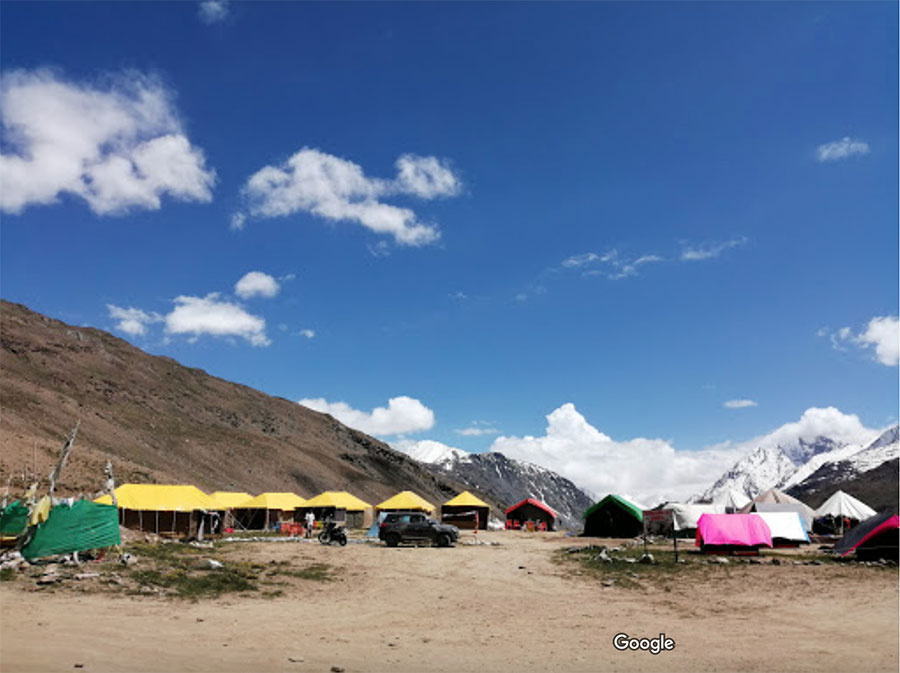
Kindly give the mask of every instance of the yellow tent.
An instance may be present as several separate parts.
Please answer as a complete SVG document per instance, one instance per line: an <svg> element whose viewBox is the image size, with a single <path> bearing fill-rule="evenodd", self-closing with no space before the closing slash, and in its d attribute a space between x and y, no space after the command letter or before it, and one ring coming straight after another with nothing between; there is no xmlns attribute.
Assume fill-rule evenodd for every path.
<svg viewBox="0 0 900 673"><path fill-rule="evenodd" d="M253 496L248 493L242 492L217 491L210 494L210 497L214 499L223 509L231 509L236 507L253 498Z"/></svg>
<svg viewBox="0 0 900 673"><path fill-rule="evenodd" d="M187 485L128 484L124 484L115 489L118 508L139 511L154 511L187 512L195 510L219 510L223 508L215 500L194 486ZM102 504L112 504L112 496L106 495L93 501Z"/></svg>
<svg viewBox="0 0 900 673"><path fill-rule="evenodd" d="M371 505L345 491L326 491L306 501L303 507L310 508L329 508L344 509L348 511L362 511L371 507Z"/></svg>
<svg viewBox="0 0 900 673"><path fill-rule="evenodd" d="M392 510L415 510L424 511L430 513L434 512L436 507L412 491L403 491L375 506L377 511Z"/></svg>
<svg viewBox="0 0 900 673"><path fill-rule="evenodd" d="M293 493L277 493L272 492L261 494L234 506L235 509L259 509L289 511L306 506L306 500L299 496Z"/></svg>
<svg viewBox="0 0 900 673"><path fill-rule="evenodd" d="M450 500L444 503L444 506L457 507L484 507L489 508L488 504L478 498L468 491L464 491Z"/></svg>

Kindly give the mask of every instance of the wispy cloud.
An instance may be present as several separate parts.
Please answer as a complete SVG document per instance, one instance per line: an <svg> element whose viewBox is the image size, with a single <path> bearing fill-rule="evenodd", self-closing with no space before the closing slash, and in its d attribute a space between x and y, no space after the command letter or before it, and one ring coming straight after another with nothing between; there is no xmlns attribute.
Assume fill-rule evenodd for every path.
<svg viewBox="0 0 900 673"><path fill-rule="evenodd" d="M700 261L717 258L726 250L744 245L748 242L747 237L743 236L721 242L704 243L695 245L685 245L682 250L680 257L680 261Z"/></svg>
<svg viewBox="0 0 900 673"><path fill-rule="evenodd" d="M603 254L591 252L571 256L563 261L560 266L564 269L577 269L587 276L603 276L611 280L618 280L637 275L639 267L647 264L665 261L662 256L654 254L647 254L634 258L622 258L615 248Z"/></svg>
<svg viewBox="0 0 900 673"><path fill-rule="evenodd" d="M816 152L816 157L819 162L829 162L836 161L848 158L852 156L860 156L868 154L870 150L868 143L864 141L847 137L842 138L842 139L823 144L817 147Z"/></svg>
<svg viewBox="0 0 900 673"><path fill-rule="evenodd" d="M900 362L900 319L895 316L879 316L871 319L864 329L857 333L851 328L846 326L836 330L821 329L816 333L820 336L828 336L835 350L848 351L848 345L867 350L874 349L874 359L886 366L897 366Z"/></svg>
<svg viewBox="0 0 900 673"><path fill-rule="evenodd" d="M396 195L413 196L425 200L458 195L463 187L448 163L435 157L406 154L400 156L394 164L398 174L392 179L373 178L366 176L361 166L350 161L315 149L303 148L282 164L265 166L250 177L242 190L248 204L247 215L266 218L287 216L298 213L309 213L328 220L354 222L376 233L390 235L398 245L419 246L435 242L441 237L437 225L422 222L412 209L384 203L383 198ZM372 252L377 256L386 252L380 243ZM244 214L241 227L247 222Z"/></svg>
<svg viewBox="0 0 900 673"><path fill-rule="evenodd" d="M460 429L455 429L454 432L462 436L486 436L500 433L492 424L486 421L473 421L469 427Z"/></svg>
<svg viewBox="0 0 900 673"><path fill-rule="evenodd" d="M748 399L733 399L735 400L730 400L723 403L723 406L730 409L737 409L753 407L758 407L758 402Z"/></svg>
<svg viewBox="0 0 900 673"><path fill-rule="evenodd" d="M316 334L314 330L306 328L299 331L298 335L308 339L311 339L315 338Z"/></svg>
<svg viewBox="0 0 900 673"><path fill-rule="evenodd" d="M198 12L198 16L203 23L210 24L217 23L225 20L228 16L230 12L229 4L228 0L205 0L199 3Z"/></svg>
<svg viewBox="0 0 900 673"><path fill-rule="evenodd" d="M16 214L29 206L53 204L65 193L83 199L97 215L121 215L133 209L159 210L163 195L184 201L211 202L216 172L206 168L203 152L188 141L173 103L173 95L156 79L135 71L108 76L103 85L69 80L52 70L15 70L0 77L0 109L5 141L0 159L0 211Z"/></svg>

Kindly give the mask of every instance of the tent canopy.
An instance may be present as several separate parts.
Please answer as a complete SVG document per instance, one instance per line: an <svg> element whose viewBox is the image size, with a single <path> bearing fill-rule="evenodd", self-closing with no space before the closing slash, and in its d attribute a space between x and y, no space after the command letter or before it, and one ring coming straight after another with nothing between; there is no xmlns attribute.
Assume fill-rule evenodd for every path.
<svg viewBox="0 0 900 673"><path fill-rule="evenodd" d="M548 506L542 502L532 498L526 498L526 499L506 509L505 512L507 514L527 504L532 505L545 512L555 519L558 515Z"/></svg>
<svg viewBox="0 0 900 673"><path fill-rule="evenodd" d="M230 509L235 508L239 505L253 498L251 494L243 492L237 492L217 491L210 494L210 497L217 502L220 507L224 509Z"/></svg>
<svg viewBox="0 0 900 673"><path fill-rule="evenodd" d="M421 510L431 513L435 511L435 506L427 501L422 497L411 491L403 491L377 505L375 509L384 510Z"/></svg>
<svg viewBox="0 0 900 673"><path fill-rule="evenodd" d="M808 531L811 529L812 522L815 517L814 511L804 503L797 499L777 489L773 488L759 494L749 503L740 510L741 513L746 513L764 511L799 511ZM777 505L785 506L788 505L794 506L790 508L782 507L771 507Z"/></svg>
<svg viewBox="0 0 900 673"><path fill-rule="evenodd" d="M345 491L326 491L306 501L303 506L309 508L329 508L344 509L348 511L363 511L371 507L371 505Z"/></svg>
<svg viewBox="0 0 900 673"><path fill-rule="evenodd" d="M743 493L731 487L714 498L713 499L713 504L735 511L739 511L749 503L750 499Z"/></svg>
<svg viewBox="0 0 900 673"><path fill-rule="evenodd" d="M698 528L697 527L699 519L703 514L723 514L726 506L714 503L712 504L693 504L669 503L663 509L670 509L673 513L674 530L678 531Z"/></svg>
<svg viewBox="0 0 900 673"><path fill-rule="evenodd" d="M151 511L172 511L219 510L223 507L209 496L194 486L189 485L128 484L124 484L115 489L118 507L120 509ZM112 498L108 494L94 500L98 504L112 504Z"/></svg>
<svg viewBox="0 0 900 673"><path fill-rule="evenodd" d="M593 505L584 512L583 517L587 518L595 511L609 504L614 504L627 513L639 521L643 521L643 507L640 506L618 495L610 494L605 497Z"/></svg>
<svg viewBox="0 0 900 673"><path fill-rule="evenodd" d="M697 546L701 542L706 545L746 546L753 547L762 545L772 547L771 533L767 525L759 516L750 514L703 514L698 521Z"/></svg>
<svg viewBox="0 0 900 673"><path fill-rule="evenodd" d="M809 539L801 518L798 512L759 512L755 515L758 516L768 525L773 540L777 538L791 542L808 543Z"/></svg>
<svg viewBox="0 0 900 673"><path fill-rule="evenodd" d="M867 519L849 530L834 546L834 551L840 555L845 556L865 543L878 536L900 528L900 517L892 515L888 512L876 515ZM896 537L893 544L896 549Z"/></svg>
<svg viewBox="0 0 900 673"><path fill-rule="evenodd" d="M464 491L450 500L444 503L445 506L458 507L481 507L489 509L489 505L478 498L468 491Z"/></svg>
<svg viewBox="0 0 900 673"><path fill-rule="evenodd" d="M816 518L820 518L830 515L836 517L845 517L862 521L874 516L878 513L867 505L859 500L840 490L838 490L819 507L815 512Z"/></svg>
<svg viewBox="0 0 900 673"><path fill-rule="evenodd" d="M307 501L301 497L293 493L277 492L270 492L261 494L234 507L236 509L257 509L272 510L291 511L297 508L305 506Z"/></svg>

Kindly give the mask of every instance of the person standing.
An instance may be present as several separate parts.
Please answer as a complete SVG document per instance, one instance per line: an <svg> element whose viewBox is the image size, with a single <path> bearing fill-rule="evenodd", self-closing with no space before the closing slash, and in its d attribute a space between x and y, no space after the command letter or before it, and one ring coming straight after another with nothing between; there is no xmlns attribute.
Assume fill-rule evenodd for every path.
<svg viewBox="0 0 900 673"><path fill-rule="evenodd" d="M306 512L305 516L306 528L306 537L311 538L313 533L313 529L315 525L315 517L314 513L311 509Z"/></svg>

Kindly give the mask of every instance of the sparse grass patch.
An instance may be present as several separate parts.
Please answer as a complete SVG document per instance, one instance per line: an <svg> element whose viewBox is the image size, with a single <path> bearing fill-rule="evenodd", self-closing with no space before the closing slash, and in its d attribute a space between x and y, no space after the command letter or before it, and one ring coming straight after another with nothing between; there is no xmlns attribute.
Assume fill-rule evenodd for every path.
<svg viewBox="0 0 900 673"><path fill-rule="evenodd" d="M12 568L5 568L0 570L0 581L13 581L16 577L16 570Z"/></svg>
<svg viewBox="0 0 900 673"><path fill-rule="evenodd" d="M619 552L608 552L611 561L601 560L599 547L569 553L566 549L555 552L554 561L570 570L573 575L587 575L601 581L613 581L615 586L629 588L645 588L648 583L656 585L666 592L672 592L671 583L687 574L707 573L716 568L722 569L726 575L730 574L730 565L712 566L700 563L681 552L678 560L686 560L676 564L674 552L653 549L652 553L655 562L651 564L625 561L625 558L639 559L643 553L642 549L634 548Z"/></svg>
<svg viewBox="0 0 900 673"><path fill-rule="evenodd" d="M280 567L271 569L268 575L273 576L284 576L311 581L326 582L332 581L336 579L331 566L324 563L312 563L303 568L297 569Z"/></svg>
<svg viewBox="0 0 900 673"><path fill-rule="evenodd" d="M139 586L166 589L170 595L184 599L215 598L225 593L256 591L256 587L253 581L258 576L247 574L236 568L227 566L219 570L195 571L179 569L169 572L162 572L158 570L133 570L130 576Z"/></svg>

